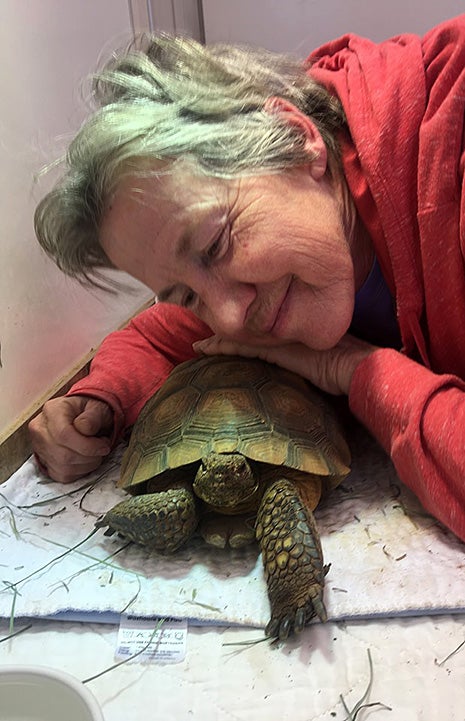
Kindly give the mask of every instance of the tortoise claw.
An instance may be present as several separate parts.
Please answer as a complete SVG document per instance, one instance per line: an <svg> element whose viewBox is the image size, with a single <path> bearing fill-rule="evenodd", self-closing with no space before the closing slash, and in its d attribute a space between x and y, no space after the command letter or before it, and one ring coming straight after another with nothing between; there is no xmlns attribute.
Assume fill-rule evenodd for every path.
<svg viewBox="0 0 465 721"><path fill-rule="evenodd" d="M289 618L285 618L280 624L279 627L279 638L282 642L283 641L287 640L292 629L292 627L291 622Z"/></svg>
<svg viewBox="0 0 465 721"><path fill-rule="evenodd" d="M269 622L265 628L265 635L268 637L274 638L275 637L279 637L279 626L280 622L278 619L274 619L272 618Z"/></svg>
<svg viewBox="0 0 465 721"><path fill-rule="evenodd" d="M305 625L305 613L303 609L298 609L295 616L294 623L294 633L300 633L303 629Z"/></svg>
<svg viewBox="0 0 465 721"><path fill-rule="evenodd" d="M282 641L286 640L292 635L301 633L310 620L316 616L324 623L327 619L327 612L323 601L321 595L310 599L305 607L300 607L296 610L288 611L285 615L271 618L265 629L265 635L269 637L277 638Z"/></svg>
<svg viewBox="0 0 465 721"><path fill-rule="evenodd" d="M293 629L291 618L287 617L282 619L272 619L268 624L265 629L265 635L268 637L278 639L285 642L292 633Z"/></svg>
<svg viewBox="0 0 465 721"><path fill-rule="evenodd" d="M313 603L314 615L318 616L321 622L327 622L327 614L326 609L321 596L319 596L313 599Z"/></svg>

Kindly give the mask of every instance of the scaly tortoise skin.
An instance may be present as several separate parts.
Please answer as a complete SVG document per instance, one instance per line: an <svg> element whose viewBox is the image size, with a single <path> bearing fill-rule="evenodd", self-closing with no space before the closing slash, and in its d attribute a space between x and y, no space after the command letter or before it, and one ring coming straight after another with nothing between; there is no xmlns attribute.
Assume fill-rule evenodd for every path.
<svg viewBox="0 0 465 721"><path fill-rule="evenodd" d="M123 460L119 485L135 496L116 505L97 523L98 527L108 526L107 535L116 532L132 541L165 553L174 551L188 541L198 528L206 541L220 547L238 547L257 540L261 549L271 609L271 618L265 630L266 635L285 639L291 632L299 632L316 614L322 621L326 620L323 592L325 573L320 540L312 512L322 496L338 485L349 471L350 454L334 413L323 396L297 375L259 360L227 356L214 356L191 360L176 367L163 386L145 405L135 425Z"/></svg>

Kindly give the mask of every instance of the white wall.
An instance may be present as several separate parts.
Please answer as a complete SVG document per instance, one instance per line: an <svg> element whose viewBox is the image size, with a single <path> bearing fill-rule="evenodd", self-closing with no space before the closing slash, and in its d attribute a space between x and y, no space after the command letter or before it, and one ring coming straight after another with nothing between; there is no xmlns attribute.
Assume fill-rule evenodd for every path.
<svg viewBox="0 0 465 721"><path fill-rule="evenodd" d="M42 166L58 156L85 114L85 106L79 91L80 80L93 70L103 47L108 49L128 40L131 32L128 0L0 0L0 239L0 332L1 354L0 381L0 439L14 421L50 387L64 375L110 331L131 315L149 295L147 289L118 299L86 291L63 276L42 253L34 236L32 222L34 206L51 181L34 186L33 177Z"/></svg>
<svg viewBox="0 0 465 721"><path fill-rule="evenodd" d="M132 0L134 16L136 27L139 14L142 24L149 25L151 30L189 36L203 42L203 34L202 17L199 11L200 0Z"/></svg>
<svg viewBox="0 0 465 721"><path fill-rule="evenodd" d="M465 12L465 2L459 0L383 0L202 0L206 42L227 41L257 44L279 52L291 52L304 58L314 48L324 42L349 32L360 34L379 41L403 32L422 33L442 20Z"/></svg>

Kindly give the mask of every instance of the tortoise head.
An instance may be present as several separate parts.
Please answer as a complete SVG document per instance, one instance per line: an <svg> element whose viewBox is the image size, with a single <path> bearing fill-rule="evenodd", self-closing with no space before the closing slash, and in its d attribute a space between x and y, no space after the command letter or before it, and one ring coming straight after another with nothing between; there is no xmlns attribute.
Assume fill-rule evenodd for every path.
<svg viewBox="0 0 465 721"><path fill-rule="evenodd" d="M193 488L196 495L210 505L230 513L239 512L255 506L259 483L247 459L239 453L212 453L202 459L193 484Z"/></svg>

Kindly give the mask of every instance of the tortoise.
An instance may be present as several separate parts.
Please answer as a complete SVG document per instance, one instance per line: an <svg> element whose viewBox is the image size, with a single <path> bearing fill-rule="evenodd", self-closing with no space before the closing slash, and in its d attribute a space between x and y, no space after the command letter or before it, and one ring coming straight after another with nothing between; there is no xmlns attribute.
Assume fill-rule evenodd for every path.
<svg viewBox="0 0 465 721"><path fill-rule="evenodd" d="M324 565L319 535L312 512L323 495L338 485L349 472L350 454L335 413L325 397L300 376L264 361L233 356L205 356L179 364L164 384L144 406L133 428L128 447L123 457L119 485L134 496L113 506L97 523L97 527L107 527L106 536L115 533L162 553L173 552L187 542L198 529L207 542L220 547L239 547L257 540L261 551L271 610L271 618L265 629L265 635L282 639L300 631L316 615L324 622L327 616L323 599L324 578L329 567Z"/></svg>

